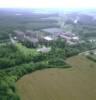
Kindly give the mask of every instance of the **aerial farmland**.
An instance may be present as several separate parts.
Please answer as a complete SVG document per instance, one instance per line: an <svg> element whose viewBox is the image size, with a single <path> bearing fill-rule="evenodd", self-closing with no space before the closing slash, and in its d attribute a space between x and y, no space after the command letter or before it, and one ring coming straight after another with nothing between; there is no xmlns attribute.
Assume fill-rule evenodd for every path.
<svg viewBox="0 0 96 100"><path fill-rule="evenodd" d="M96 20L93 15L93 12L88 13L81 13L81 11L76 12L72 11L61 10L61 11L49 9L37 9L14 9L8 8L10 9L0 9L0 100L95 100L96 98Z"/></svg>

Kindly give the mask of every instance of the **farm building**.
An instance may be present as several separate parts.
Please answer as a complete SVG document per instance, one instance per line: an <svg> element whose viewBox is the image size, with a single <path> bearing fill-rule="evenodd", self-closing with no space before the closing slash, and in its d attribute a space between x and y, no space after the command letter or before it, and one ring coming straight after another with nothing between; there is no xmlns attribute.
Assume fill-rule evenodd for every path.
<svg viewBox="0 0 96 100"><path fill-rule="evenodd" d="M52 41L53 39L53 38L49 36L46 36L42 38L47 41Z"/></svg>
<svg viewBox="0 0 96 100"><path fill-rule="evenodd" d="M36 51L39 52L46 53L50 51L52 49L49 47L45 47L45 46L41 48L36 49L38 50Z"/></svg>
<svg viewBox="0 0 96 100"><path fill-rule="evenodd" d="M17 35L15 37L20 41L24 41L25 33L19 30L15 30L14 33Z"/></svg>

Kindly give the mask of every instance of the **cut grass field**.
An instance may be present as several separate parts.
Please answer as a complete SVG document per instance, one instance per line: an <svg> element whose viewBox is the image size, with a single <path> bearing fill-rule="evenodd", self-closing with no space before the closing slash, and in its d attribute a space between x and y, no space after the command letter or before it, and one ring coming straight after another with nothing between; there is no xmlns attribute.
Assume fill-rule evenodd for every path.
<svg viewBox="0 0 96 100"><path fill-rule="evenodd" d="M52 69L46 69L41 71L37 71L31 74L26 75L20 79L17 83L17 88L18 92L21 97L21 100L96 100L96 63L88 59L82 55L78 55L80 56L75 56L68 59L65 61L68 63L73 66L71 67L73 68L63 69L56 69L58 68Z"/></svg>
<svg viewBox="0 0 96 100"><path fill-rule="evenodd" d="M16 43L16 46L18 50L26 56L28 55L32 56L36 55L35 56L39 54L36 50L37 49L28 48L24 46L20 43Z"/></svg>

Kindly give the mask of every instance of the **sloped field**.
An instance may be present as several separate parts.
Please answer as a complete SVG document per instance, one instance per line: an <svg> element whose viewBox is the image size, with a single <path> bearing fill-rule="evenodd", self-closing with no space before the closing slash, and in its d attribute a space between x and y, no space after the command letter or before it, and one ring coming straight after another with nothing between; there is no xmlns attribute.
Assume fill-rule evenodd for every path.
<svg viewBox="0 0 96 100"><path fill-rule="evenodd" d="M52 69L47 69L40 71L35 72L31 74L27 75L23 77L17 82L17 86L18 92L21 97L21 100L96 100L96 63L93 62L87 59L86 58L86 57L79 55L81 56L75 56L71 58L70 58L65 62L67 62L74 67L67 69L56 69L58 68Z"/></svg>

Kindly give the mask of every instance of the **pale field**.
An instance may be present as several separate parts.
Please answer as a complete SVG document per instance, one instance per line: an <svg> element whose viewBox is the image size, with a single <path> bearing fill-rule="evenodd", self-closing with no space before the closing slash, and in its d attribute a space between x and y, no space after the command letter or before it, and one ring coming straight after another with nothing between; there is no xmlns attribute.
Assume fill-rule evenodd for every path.
<svg viewBox="0 0 96 100"><path fill-rule="evenodd" d="M84 56L80 55L81 56L76 56L69 58L66 62L73 66L71 67L73 68L63 69L59 69L55 68L47 69L39 71L37 71L31 74L26 75L19 80L16 85L17 85L17 89L20 96L21 96L21 100L96 100L96 63L93 62L85 58Z"/></svg>

